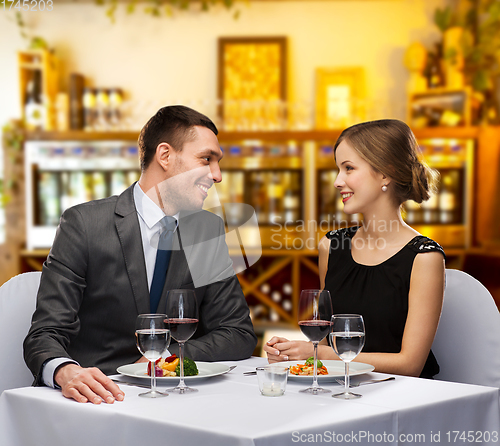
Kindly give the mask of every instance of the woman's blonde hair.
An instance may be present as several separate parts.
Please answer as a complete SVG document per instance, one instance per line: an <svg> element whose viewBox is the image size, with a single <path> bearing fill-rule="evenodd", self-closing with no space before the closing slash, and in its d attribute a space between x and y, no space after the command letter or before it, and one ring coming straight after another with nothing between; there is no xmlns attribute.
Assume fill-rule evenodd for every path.
<svg viewBox="0 0 500 446"><path fill-rule="evenodd" d="M346 141L363 159L369 163L374 170L382 173L392 180L390 188L393 192L396 201L400 204L411 199L418 203L428 200L432 194L436 192L436 187L439 176L438 172L430 168L418 158L419 147L415 137L408 125L401 121L393 119L384 119L357 124L346 129L342 132L334 147L334 153L341 142Z"/></svg>

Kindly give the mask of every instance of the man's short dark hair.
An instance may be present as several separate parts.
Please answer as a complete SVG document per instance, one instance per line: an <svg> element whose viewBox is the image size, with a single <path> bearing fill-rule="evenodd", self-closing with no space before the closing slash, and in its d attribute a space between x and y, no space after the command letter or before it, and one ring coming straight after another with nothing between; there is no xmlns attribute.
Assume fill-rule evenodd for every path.
<svg viewBox="0 0 500 446"><path fill-rule="evenodd" d="M186 141L192 141L195 137L194 126L203 126L213 131L216 136L218 131L215 125L208 117L188 107L180 105L162 107L146 124L141 131L138 141L140 156L141 170L144 171L150 164L155 155L157 146L164 141L169 144L177 151L182 151L183 146Z"/></svg>

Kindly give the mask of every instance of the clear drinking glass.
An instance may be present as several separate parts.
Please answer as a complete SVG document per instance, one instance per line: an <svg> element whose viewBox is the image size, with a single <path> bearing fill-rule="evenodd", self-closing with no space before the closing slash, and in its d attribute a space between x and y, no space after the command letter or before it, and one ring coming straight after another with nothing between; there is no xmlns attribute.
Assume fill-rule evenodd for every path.
<svg viewBox="0 0 500 446"><path fill-rule="evenodd" d="M270 365L256 368L257 375L260 393L264 396L268 396L272 397L285 395L287 381L289 370L289 368L278 364Z"/></svg>
<svg viewBox="0 0 500 446"><path fill-rule="evenodd" d="M361 351L365 342L365 329L363 319L361 315L351 314L339 314L332 317L331 344L335 352L345 364L345 383L344 392L332 396L336 398L345 399L352 399L361 397L363 395L355 394L349 391L349 364Z"/></svg>
<svg viewBox="0 0 500 446"><path fill-rule="evenodd" d="M299 326L303 334L312 342L314 350L314 362L313 381L312 386L300 391L314 394L331 392L330 390L319 387L317 379L317 347L320 341L324 339L330 332L331 327L332 307L331 297L328 290L303 290L300 296L298 314L298 320Z"/></svg>
<svg viewBox="0 0 500 446"><path fill-rule="evenodd" d="M151 391L144 393L138 395L142 397L153 398L169 396L169 394L157 391L156 384L155 361L161 358L169 346L171 337L170 330L166 314L142 314L137 317L136 324L136 344L138 349L143 356L150 361L151 371Z"/></svg>
<svg viewBox="0 0 500 446"><path fill-rule="evenodd" d="M177 387L170 389L166 389L170 392L180 393L180 394L199 391L197 389L191 388L185 385L184 378L184 354L183 350L184 344L195 333L198 323L198 307L196 297L194 290L178 289L176 290L170 290L167 295L166 312L168 315L168 320L170 327L172 338L176 340L179 346L180 372L180 380Z"/></svg>

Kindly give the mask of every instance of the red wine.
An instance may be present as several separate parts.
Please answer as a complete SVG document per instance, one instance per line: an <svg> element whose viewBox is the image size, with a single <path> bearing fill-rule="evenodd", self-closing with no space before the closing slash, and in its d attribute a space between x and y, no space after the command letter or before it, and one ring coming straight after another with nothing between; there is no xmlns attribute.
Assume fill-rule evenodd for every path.
<svg viewBox="0 0 500 446"><path fill-rule="evenodd" d="M198 319L190 318L169 318L168 321L170 325L171 335L177 342L184 342L188 340L193 335L196 330L198 323Z"/></svg>
<svg viewBox="0 0 500 446"><path fill-rule="evenodd" d="M325 338L328 333L330 332L331 322L326 320L306 320L298 322L302 332L310 341L314 342L318 342Z"/></svg>

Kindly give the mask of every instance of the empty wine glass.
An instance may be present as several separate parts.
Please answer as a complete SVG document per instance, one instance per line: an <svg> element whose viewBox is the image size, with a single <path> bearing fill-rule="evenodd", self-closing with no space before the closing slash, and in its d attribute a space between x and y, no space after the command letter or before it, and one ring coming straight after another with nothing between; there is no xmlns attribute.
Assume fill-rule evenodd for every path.
<svg viewBox="0 0 500 446"><path fill-rule="evenodd" d="M335 352L345 364L345 383L344 392L332 396L336 398L345 399L352 399L361 397L363 395L355 394L349 391L349 364L360 352L364 346L365 338L365 329L363 319L361 315L351 314L340 314L332 316L331 344Z"/></svg>
<svg viewBox="0 0 500 446"><path fill-rule="evenodd" d="M324 339L330 331L331 327L332 304L330 294L328 290L303 290L300 295L298 317L299 326L303 334L312 342L314 351L314 358L313 381L312 386L300 391L314 394L331 392L330 390L319 387L317 379L317 347L320 341Z"/></svg>
<svg viewBox="0 0 500 446"><path fill-rule="evenodd" d="M175 290L170 290L167 295L166 312L169 316L168 321L170 325L171 335L178 343L179 347L180 371L180 380L178 386L167 391L183 394L184 393L199 391L185 385L184 378L184 354L183 350L184 344L195 333L198 323L198 307L195 292L192 290L179 289Z"/></svg>
<svg viewBox="0 0 500 446"><path fill-rule="evenodd" d="M150 362L151 370L151 391L144 393L138 395L142 397L153 398L168 396L168 393L158 392L156 388L156 383L155 362L165 353L169 346L171 337L167 316L164 314L142 314L137 317L136 324L136 345L141 354Z"/></svg>

